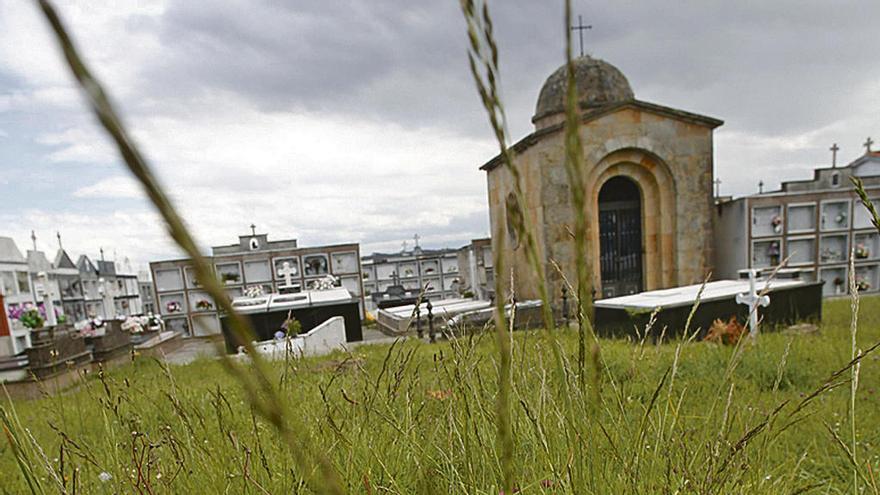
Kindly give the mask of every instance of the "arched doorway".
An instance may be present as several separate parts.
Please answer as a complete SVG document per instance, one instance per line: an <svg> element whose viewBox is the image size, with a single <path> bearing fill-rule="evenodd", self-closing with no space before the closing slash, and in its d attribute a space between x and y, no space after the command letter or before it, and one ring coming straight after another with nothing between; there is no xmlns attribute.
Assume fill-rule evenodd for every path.
<svg viewBox="0 0 880 495"><path fill-rule="evenodd" d="M632 294L643 290L642 259L643 246L642 231L641 193L639 187L633 180L624 176L615 176L604 183L599 192L598 203L599 219L600 261L601 285L603 298Z"/></svg>

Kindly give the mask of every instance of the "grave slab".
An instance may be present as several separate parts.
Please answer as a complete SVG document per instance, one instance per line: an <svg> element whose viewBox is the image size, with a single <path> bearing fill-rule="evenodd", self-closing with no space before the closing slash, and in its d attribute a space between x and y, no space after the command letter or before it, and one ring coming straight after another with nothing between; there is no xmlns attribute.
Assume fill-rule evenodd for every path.
<svg viewBox="0 0 880 495"><path fill-rule="evenodd" d="M636 330L644 332L653 311L659 308L651 333L656 339L666 327L665 336L670 337L681 335L703 284L696 284L680 287L650 291L619 297L594 301L595 328L600 335L608 337L636 337ZM766 289L771 301L769 306L760 308L760 317L765 330L781 325L790 325L804 321L817 322L821 320L822 282L812 282L797 280L767 280L759 279L757 283L758 292L762 292ZM749 320L749 308L736 302L737 295L749 293L749 282L745 280L722 280L707 283L702 293L699 306L691 318L689 334L699 328L699 338L704 335L715 319L726 320L735 315L741 323Z"/></svg>

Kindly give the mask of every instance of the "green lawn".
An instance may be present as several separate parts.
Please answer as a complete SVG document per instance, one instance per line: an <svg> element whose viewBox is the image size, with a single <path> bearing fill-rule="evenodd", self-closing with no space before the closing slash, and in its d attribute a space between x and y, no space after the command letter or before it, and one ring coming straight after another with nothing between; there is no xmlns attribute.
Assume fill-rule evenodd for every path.
<svg viewBox="0 0 880 495"><path fill-rule="evenodd" d="M826 301L820 333L808 335L764 333L756 344L745 345L737 367L733 348L698 342L636 343L602 340L599 377L589 362L583 380L577 379L577 335L570 331L557 333L569 380L561 379L547 332L519 332L514 336L512 422L517 487L524 493L853 493L853 467L834 434L851 446L849 370L842 375L843 384L796 408L850 359L850 300ZM26 472L35 491L78 493L308 493L303 480L314 474L302 471L271 425L253 412L238 382L221 363L207 360L168 369L145 359L91 379L77 391L36 401L2 401L11 429L0 443L0 493L29 493ZM329 460L351 493L498 493L501 478L496 436L497 352L493 333L434 345L416 342L371 346L323 358L277 364L275 376L300 435ZM866 480L880 472L880 355L880 351L863 359L856 402L857 462ZM864 350L880 340L880 298L862 298L857 345ZM8 438L18 443L22 469ZM875 493L860 477L864 493ZM101 472L113 477L102 482Z"/></svg>

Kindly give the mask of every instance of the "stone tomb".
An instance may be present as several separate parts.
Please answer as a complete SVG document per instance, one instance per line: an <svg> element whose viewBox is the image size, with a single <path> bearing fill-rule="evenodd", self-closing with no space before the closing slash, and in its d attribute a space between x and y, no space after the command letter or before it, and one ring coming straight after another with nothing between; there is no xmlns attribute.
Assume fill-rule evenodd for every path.
<svg viewBox="0 0 880 495"><path fill-rule="evenodd" d="M113 320L104 321L103 326L96 335L83 337L86 345L91 349L94 361L98 363L106 363L111 360L129 355L132 348L131 334L127 331L121 330L122 322L113 318Z"/></svg>
<svg viewBox="0 0 880 495"><path fill-rule="evenodd" d="M599 335L609 337L636 337L636 330L644 333L654 309L660 308L651 331L652 338L658 338L666 326L665 336L672 337L681 335L703 284L695 284L686 286L645 292L637 294L601 300L594 302L595 328ZM769 306L758 309L763 329L771 329L776 325L789 325L802 321L821 321L822 282L813 282L794 279L774 279L769 282ZM743 324L749 320L750 312L748 306L738 303L737 295L749 293L749 280L722 280L707 283L700 298L700 304L690 321L689 334L700 328L699 337L703 337L715 319L727 320L734 315ZM756 286L759 293L768 285L768 281L758 279Z"/></svg>
<svg viewBox="0 0 880 495"><path fill-rule="evenodd" d="M346 342L363 341L359 304L360 300L343 287L326 290L313 290L290 294L272 294L249 298L236 298L232 303L237 312L250 320L258 341L271 340L282 327L290 314L301 323L303 333L308 332L333 317L340 316L344 318ZM220 320L228 353L235 353L242 344L232 332L227 315L223 315Z"/></svg>
<svg viewBox="0 0 880 495"><path fill-rule="evenodd" d="M87 348L85 342L70 325L59 325L52 327L46 327L31 331L32 346L26 350L30 373L38 379L42 380L86 365L92 361L92 354Z"/></svg>
<svg viewBox="0 0 880 495"><path fill-rule="evenodd" d="M502 250L508 266L497 276L507 286L512 270L514 294L521 300L539 298L537 274L528 261L524 244L515 231L520 210L535 229L533 233L540 261L544 267L545 284L556 297L553 303L556 314L561 313L560 289L563 284L557 265L568 280L576 280L576 260L585 256L591 268L590 283L596 298L600 299L700 282L713 268L713 130L722 124L721 120L636 99L627 78L614 65L588 56L575 59L574 64L583 162L579 163L585 194L584 211L575 211L572 205L571 186L566 168L565 133L566 65L559 68L546 81L539 94L534 118L535 131L512 146L513 166L521 175L522 197L515 195L514 177L499 155L480 167L487 175L493 251ZM585 253L576 252L572 234L577 216L586 218L587 234Z"/></svg>
<svg viewBox="0 0 880 495"><path fill-rule="evenodd" d="M479 330L487 324L494 323L495 306L491 301L458 298L432 302L433 327L435 334L443 334L465 330ZM419 328L423 334L429 336L428 311L427 302L422 302L417 313L415 304L380 309L377 313L378 329L390 337L418 333ZM517 301L514 324L516 329L535 328L544 326L541 312L542 305L541 300ZM511 316L511 304L506 304L505 309L507 317Z"/></svg>

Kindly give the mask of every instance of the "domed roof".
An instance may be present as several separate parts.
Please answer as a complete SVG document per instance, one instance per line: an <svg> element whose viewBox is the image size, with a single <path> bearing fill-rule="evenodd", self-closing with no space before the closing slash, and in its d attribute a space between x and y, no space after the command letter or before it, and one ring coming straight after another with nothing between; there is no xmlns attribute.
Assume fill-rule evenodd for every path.
<svg viewBox="0 0 880 495"><path fill-rule="evenodd" d="M573 60L578 101L582 107L593 107L633 99L634 94L628 81L621 71L612 65L602 60L588 56L582 56ZM546 81L541 90L537 104L535 118L540 118L548 115L565 111L565 106L567 83L567 77L566 64L556 70Z"/></svg>

